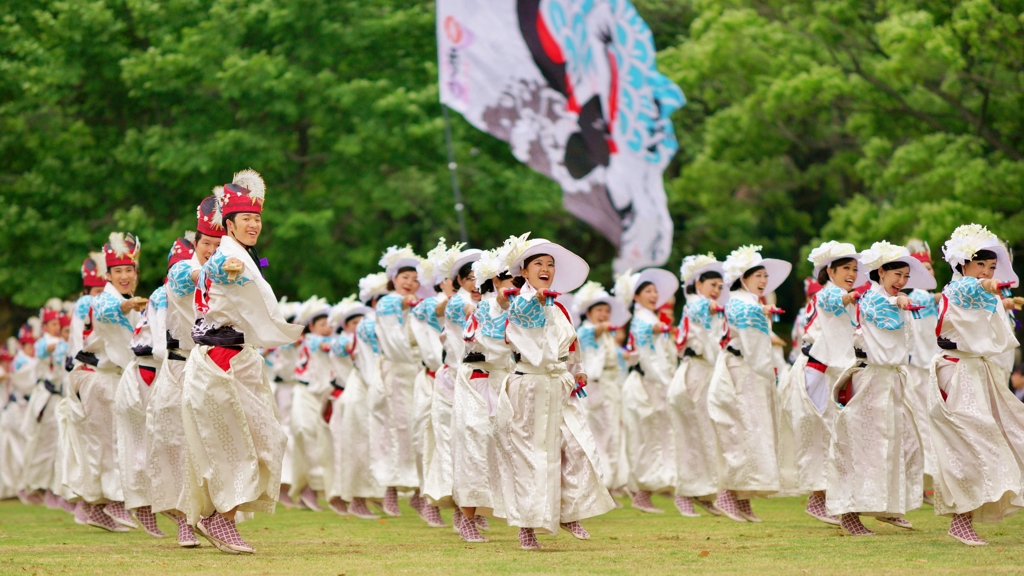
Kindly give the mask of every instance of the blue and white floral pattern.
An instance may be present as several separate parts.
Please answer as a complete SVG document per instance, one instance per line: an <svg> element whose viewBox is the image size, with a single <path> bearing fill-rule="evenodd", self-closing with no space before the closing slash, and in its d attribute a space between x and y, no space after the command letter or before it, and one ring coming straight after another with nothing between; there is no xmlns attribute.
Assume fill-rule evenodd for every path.
<svg viewBox="0 0 1024 576"><path fill-rule="evenodd" d="M938 316L938 307L933 294L924 290L916 289L911 292L909 296L913 304L917 306L925 306L922 310L918 311L918 316L921 318Z"/></svg>
<svg viewBox="0 0 1024 576"><path fill-rule="evenodd" d="M95 297L93 304L94 316L94 320L100 322L118 325L130 331L133 331L133 327L119 306L124 300L109 293L104 292Z"/></svg>
<svg viewBox="0 0 1024 576"><path fill-rule="evenodd" d="M697 324L708 330L712 327L712 319L713 314L710 308L711 300L704 298L699 298L684 305L684 316L692 322Z"/></svg>
<svg viewBox="0 0 1024 576"><path fill-rule="evenodd" d="M234 280L230 280L228 272L224 271L223 267L226 260L226 256L218 250L204 265L202 269L202 274L216 284L223 285L236 285L241 286L248 282L252 281L245 276L245 270L236 274Z"/></svg>
<svg viewBox="0 0 1024 576"><path fill-rule="evenodd" d="M375 319L365 319L357 326L357 335L360 340L369 345L375 354L380 354L380 348L378 338L375 329Z"/></svg>
<svg viewBox="0 0 1024 576"><path fill-rule="evenodd" d="M582 326L577 329L577 338L582 348L595 350L599 348L596 338L596 332L593 326L585 325L587 326Z"/></svg>
<svg viewBox="0 0 1024 576"><path fill-rule="evenodd" d="M634 318L630 325L630 332L633 337L635 346L638 348L643 347L654 350L653 324L640 319Z"/></svg>
<svg viewBox="0 0 1024 576"><path fill-rule="evenodd" d="M821 290L816 296L816 303L818 310L826 312L833 316L837 317L847 314L847 310L842 300L844 294L843 290L833 284L830 284Z"/></svg>
<svg viewBox="0 0 1024 576"><path fill-rule="evenodd" d="M438 301L437 297L432 296L425 299L415 306L411 311L412 316L418 320L425 323L438 332L442 332L443 328L436 314L436 308Z"/></svg>
<svg viewBox="0 0 1024 576"><path fill-rule="evenodd" d="M352 341L350 335L344 334L339 334L333 337L331 344L331 353L336 356L342 358L350 356L348 349L351 345Z"/></svg>
<svg viewBox="0 0 1024 576"><path fill-rule="evenodd" d="M150 302L153 306L154 310L160 311L158 310L166 309L168 305L166 286L159 286L150 296Z"/></svg>
<svg viewBox="0 0 1024 576"><path fill-rule="evenodd" d="M466 303L460 294L454 294L449 300L445 308L444 314L446 319L456 325L465 327L468 320L466 316L465 305Z"/></svg>
<svg viewBox="0 0 1024 576"><path fill-rule="evenodd" d="M75 307L73 312L74 316L83 321L87 319L91 305L93 300L93 296L87 295L82 295L76 302Z"/></svg>
<svg viewBox="0 0 1024 576"><path fill-rule="evenodd" d="M877 328L892 331L902 329L904 325L899 309L889 302L888 298L874 290L867 290L859 301L860 313L862 322L866 322Z"/></svg>
<svg viewBox="0 0 1024 576"><path fill-rule="evenodd" d="M770 330L768 320L761 306L747 301L741 298L731 298L726 305L726 314L730 325L737 329L755 329L760 331L767 335L770 334Z"/></svg>
<svg viewBox="0 0 1024 576"><path fill-rule="evenodd" d="M951 282L944 288L943 293L952 305L968 310L976 310L983 309L993 314L1001 303L997 296L985 290L978 279L971 277L964 277Z"/></svg>
<svg viewBox="0 0 1024 576"><path fill-rule="evenodd" d="M512 298L508 315L511 323L526 329L540 328L546 326L546 319L544 307L535 297L520 297Z"/></svg>
<svg viewBox="0 0 1024 576"><path fill-rule="evenodd" d="M189 261L181 261L174 264L168 272L168 280L167 285L174 295L181 298L194 294L196 285L191 276L192 267Z"/></svg>

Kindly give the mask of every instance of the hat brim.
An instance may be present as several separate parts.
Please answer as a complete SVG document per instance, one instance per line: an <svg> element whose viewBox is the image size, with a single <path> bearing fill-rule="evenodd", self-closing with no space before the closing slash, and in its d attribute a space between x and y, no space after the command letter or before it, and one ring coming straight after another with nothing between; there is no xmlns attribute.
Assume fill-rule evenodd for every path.
<svg viewBox="0 0 1024 576"><path fill-rule="evenodd" d="M420 263L420 259L416 258L401 258L386 268L386 273L389 280L394 280L395 277L400 269L407 267L413 268L417 268Z"/></svg>
<svg viewBox="0 0 1024 576"><path fill-rule="evenodd" d="M637 288L646 282L652 283L658 289L658 299L655 308L660 308L674 296L679 287L679 282L676 276L667 270L656 268L643 269L639 274L635 284L634 293Z"/></svg>
<svg viewBox="0 0 1024 576"><path fill-rule="evenodd" d="M372 314L373 310L367 306L363 305L355 307L339 317L338 325L342 325L344 324L354 317L359 315L366 316Z"/></svg>
<svg viewBox="0 0 1024 576"><path fill-rule="evenodd" d="M479 249L467 249L461 253L458 259L456 259L448 273L448 277L453 280L455 280L460 269L467 264L473 263L480 259L483 253L483 251Z"/></svg>
<svg viewBox="0 0 1024 576"><path fill-rule="evenodd" d="M766 258L754 267L763 266L768 274L768 281L764 291L765 295L775 291L785 282L792 270L792 264L781 260L770 258Z"/></svg>
<svg viewBox="0 0 1024 576"><path fill-rule="evenodd" d="M693 271L689 279L683 283L683 288L694 285L701 275L707 272L714 271L718 272L724 279L725 275L724 267L722 263L716 261L700 267Z"/></svg>
<svg viewBox="0 0 1024 576"><path fill-rule="evenodd" d="M525 250L511 267L509 273L513 276L521 274L523 264L527 258L538 255L549 255L554 259L556 270L551 289L563 293L572 292L581 286L586 281L589 274L589 265L579 256L562 246L546 240L541 240Z"/></svg>
<svg viewBox="0 0 1024 576"><path fill-rule="evenodd" d="M997 254L997 266L993 277L1001 282L1013 282L1012 287L1019 287L1019 279L1013 268L1006 248L1000 244L989 249Z"/></svg>
<svg viewBox="0 0 1024 576"><path fill-rule="evenodd" d="M860 253L852 253L850 254L840 255L814 267L812 277L817 280L819 273L833 262L845 258L854 258L858 263L858 271L854 286L859 286L869 281L868 271L860 262Z"/></svg>
<svg viewBox="0 0 1024 576"><path fill-rule="evenodd" d="M421 281L420 286L415 293L415 295L418 299L422 300L427 298L436 296L438 294L434 289L433 285L426 284Z"/></svg>
<svg viewBox="0 0 1024 576"><path fill-rule="evenodd" d="M924 266L920 261L908 254L895 259L884 262L878 267L878 271L886 264L897 262L906 263L910 268L910 278L903 289L909 289L934 290L937 285L935 278Z"/></svg>
<svg viewBox="0 0 1024 576"><path fill-rule="evenodd" d="M576 316L586 315L592 307L601 304L609 305L611 312L609 322L613 327L622 327L630 319L631 315L623 302L617 298L607 295L592 300L588 302L578 303Z"/></svg>

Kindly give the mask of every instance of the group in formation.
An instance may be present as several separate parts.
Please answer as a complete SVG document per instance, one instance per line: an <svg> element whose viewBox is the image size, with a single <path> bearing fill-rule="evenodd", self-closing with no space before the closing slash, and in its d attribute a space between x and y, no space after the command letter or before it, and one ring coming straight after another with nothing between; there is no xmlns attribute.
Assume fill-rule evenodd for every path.
<svg viewBox="0 0 1024 576"><path fill-rule="evenodd" d="M515 235L489 251L440 241L422 258L409 247L389 247L380 260L381 271L360 279L357 292L333 305L315 296L301 303L278 299L262 273L268 264L257 252L266 187L256 172L245 169L198 204L196 230L177 239L169 250L165 283L147 298L136 296L140 239L118 231L82 264L83 294L74 303L53 299L20 332L3 363L6 398L0 421L0 496L68 511L78 523L117 533L139 528L162 539L157 513L174 521L180 547L197 547L201 536L226 553L253 553L236 524L281 505L370 519L400 515L399 498L404 496L428 528L445 528L444 510L462 541L484 544L489 518L517 527L521 549L539 550L538 536L565 530L578 540L591 538L581 522L621 506L616 497L626 496L637 511L659 513L651 494L669 494L683 517L721 515L737 522L761 522L750 504L755 497L807 495L806 514L860 537L875 534L860 521L867 515L900 529L913 528L903 515L927 502L951 520L949 535L967 545L983 545L973 522L999 522L1024 505L1024 405L1007 386L1015 355L1014 314L1024 301L1009 292L1017 283L1006 246L983 226L958 227L941 250L954 279L937 293L930 250L918 240L901 246L880 240L859 253L853 245L829 240L809 253L815 276L805 281L807 304L797 317L789 360L772 328L779 315L773 293L790 277L791 263L763 257L758 246L742 246L720 261L711 254L685 256L679 276L656 267L621 274L610 291L590 280L586 259L551 241ZM673 315L680 285L686 302L679 323Z"/></svg>

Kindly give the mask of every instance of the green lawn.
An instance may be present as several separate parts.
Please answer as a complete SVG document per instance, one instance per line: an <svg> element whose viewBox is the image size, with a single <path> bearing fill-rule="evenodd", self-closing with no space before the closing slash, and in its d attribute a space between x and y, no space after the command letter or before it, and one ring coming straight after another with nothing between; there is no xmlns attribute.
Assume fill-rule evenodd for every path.
<svg viewBox="0 0 1024 576"><path fill-rule="evenodd" d="M140 531L119 535L76 525L68 514L39 507L26 507L15 501L0 502L0 574L246 573L251 574L491 574L645 574L752 573L765 574L922 573L1024 573L1023 516L999 525L979 525L979 534L990 541L989 547L969 548L945 536L949 520L935 516L930 506L908 515L916 530L905 531L865 518L865 524L879 533L874 537L852 538L805 515L800 499L759 500L753 503L764 524L741 524L713 516L690 519L677 516L669 498L655 497L655 502L669 512L663 515L642 514L627 507L584 523L594 539L580 542L563 532L556 537L541 537L542 552L520 552L515 531L493 520L488 544L467 545L450 529L428 529L404 503L402 518L364 521L331 513L284 510L240 526L243 536L258 550L255 556L228 556L205 543L200 549L184 550L177 547L170 522L161 518L161 526L173 537L156 541Z"/></svg>

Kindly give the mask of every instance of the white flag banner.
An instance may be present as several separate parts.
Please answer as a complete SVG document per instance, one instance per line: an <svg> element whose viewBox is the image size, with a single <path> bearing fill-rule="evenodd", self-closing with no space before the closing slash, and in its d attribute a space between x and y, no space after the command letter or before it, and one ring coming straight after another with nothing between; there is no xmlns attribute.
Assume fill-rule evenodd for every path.
<svg viewBox="0 0 1024 576"><path fill-rule="evenodd" d="M686 103L681 89L657 71L651 31L629 0L437 0L440 99L442 103L461 113L474 126L510 143L515 158L560 183L566 209L598 230L620 249L614 265L616 272L664 264L670 256L673 228L661 174L678 147L669 115Z"/></svg>

